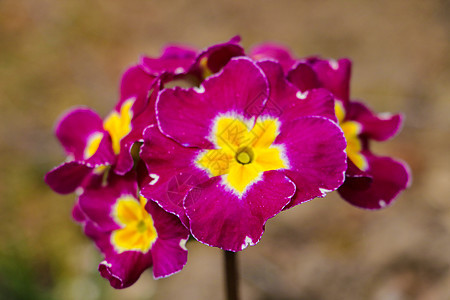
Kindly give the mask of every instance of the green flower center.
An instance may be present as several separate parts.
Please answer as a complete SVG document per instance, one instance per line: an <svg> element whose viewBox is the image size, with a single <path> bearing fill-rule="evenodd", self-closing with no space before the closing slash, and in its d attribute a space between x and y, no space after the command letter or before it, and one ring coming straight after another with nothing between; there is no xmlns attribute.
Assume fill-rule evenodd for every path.
<svg viewBox="0 0 450 300"><path fill-rule="evenodd" d="M243 165L251 163L253 159L253 153L252 149L248 147L244 147L244 148L238 150L235 156L236 161Z"/></svg>

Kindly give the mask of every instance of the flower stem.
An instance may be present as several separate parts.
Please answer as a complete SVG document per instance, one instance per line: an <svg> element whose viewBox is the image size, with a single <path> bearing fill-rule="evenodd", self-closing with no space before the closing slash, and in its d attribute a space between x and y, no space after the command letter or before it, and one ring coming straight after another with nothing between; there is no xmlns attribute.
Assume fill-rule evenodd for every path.
<svg viewBox="0 0 450 300"><path fill-rule="evenodd" d="M225 257L225 262L226 284L226 290L227 300L238 300L238 282L237 261L237 257L236 259L237 254L236 252L226 251L224 251Z"/></svg>

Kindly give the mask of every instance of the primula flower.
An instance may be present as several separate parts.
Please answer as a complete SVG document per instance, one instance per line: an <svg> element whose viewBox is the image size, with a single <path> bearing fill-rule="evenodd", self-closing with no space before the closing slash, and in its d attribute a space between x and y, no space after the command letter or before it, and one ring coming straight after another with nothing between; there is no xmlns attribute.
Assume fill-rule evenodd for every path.
<svg viewBox="0 0 450 300"><path fill-rule="evenodd" d="M239 43L240 37L234 37L228 42L211 46L197 54L196 50L183 46L172 45L165 48L159 58L142 57L139 64L128 69L122 78L120 93L120 98L114 110L103 121L94 110L86 108L77 108L65 114L58 123L56 130L56 135L65 149L68 156L67 162L59 166L47 174L45 180L50 187L57 192L63 194L72 193L77 189L101 182L104 172L111 167L114 173L122 175L129 171L133 167L132 146L137 142L142 141L142 134L145 127L156 123L154 108L156 97L165 83L180 79L185 79L198 83L208 76L220 70L232 57L245 54Z"/></svg>
<svg viewBox="0 0 450 300"><path fill-rule="evenodd" d="M195 238L201 242L227 250L238 251L255 244L260 240L266 221L285 208L307 201L336 189L342 184L346 167L345 142L343 134L335 122L333 98L328 91L321 89L302 94L285 80L280 64L268 61L257 63L243 56L230 60L220 72L210 76L198 87L183 89L178 87L161 91L156 102L156 113L158 126L151 126L145 130L141 156L152 179L140 192L147 198L153 200L166 210L179 216ZM172 185L176 179L189 179L182 184Z"/></svg>
<svg viewBox="0 0 450 300"><path fill-rule="evenodd" d="M87 188L84 193L80 196L78 204L78 211L84 214L84 229L86 234L93 239L105 257L104 261L100 263L99 270L102 276L109 280L111 285L115 288L125 288L134 283L145 269L153 266L153 273L155 278L165 277L181 270L187 261L187 251L185 244L189 236L189 232L181 223L177 217L166 212L153 202L137 195L137 186L135 173L131 172L125 176L110 175L108 185L94 188Z"/></svg>
<svg viewBox="0 0 450 300"><path fill-rule="evenodd" d="M348 168L345 182L338 190L339 194L350 203L362 208L377 209L385 207L392 203L396 196L410 184L409 168L406 164L388 157L377 156L370 151L369 143L371 140L384 141L392 137L401 129L402 115L385 113L377 115L361 102L350 100L349 93L351 66L351 61L347 59L333 60L325 60L317 58L310 58L301 61L288 72L288 78L301 92L320 87L325 88L333 93L336 99L335 106L336 115L340 126L344 132L347 142Z"/></svg>
<svg viewBox="0 0 450 300"><path fill-rule="evenodd" d="M147 61L148 66L145 68L141 65L131 67L123 74L120 92L120 98L115 108L104 120L95 112L88 108L77 108L70 111L63 116L56 127L56 135L66 151L68 157L67 161L47 174L45 180L50 187L57 192L62 194L73 193L78 187L82 188L100 182L106 170L112 169L114 173L122 175L130 171L133 166L132 146L137 142L142 140L142 135L144 128L156 122L154 105L158 92L162 86L162 76L166 79L173 78L177 64L181 69L186 63L186 57L191 51L178 48L180 57L173 55L169 58L167 53L173 53L173 46L163 53L162 57L151 62ZM150 75L150 65L155 69ZM167 70L163 70L162 66L166 66Z"/></svg>
<svg viewBox="0 0 450 300"><path fill-rule="evenodd" d="M284 210L336 190L349 202L360 207L373 209L388 206L397 194L409 184L409 173L406 165L393 159L372 154L369 149L369 140L383 141L391 137L400 129L401 115L375 115L364 104L349 99L350 61L345 59L337 61L314 58L297 59L287 49L274 44L264 44L256 47L246 55L237 36L228 41L199 51L185 46L171 45L163 49L159 58L142 57L139 63L126 71L122 78L118 103L105 119L89 108L76 108L65 114L56 127L56 135L67 153L67 161L48 173L44 179L56 192L65 194L78 191L78 198L73 210L73 218L83 225L85 234L94 240L106 259L98 265L100 273L116 288L124 288L133 284L145 269L153 267L154 278L165 277L181 270L188 259L185 244L190 234L202 243L231 251L239 251L260 241L267 220Z"/></svg>

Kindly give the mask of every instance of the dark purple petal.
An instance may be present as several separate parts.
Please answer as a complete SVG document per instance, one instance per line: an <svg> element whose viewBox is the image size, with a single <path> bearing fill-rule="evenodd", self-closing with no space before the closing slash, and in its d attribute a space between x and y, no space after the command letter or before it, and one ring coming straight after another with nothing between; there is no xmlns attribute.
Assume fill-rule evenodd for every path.
<svg viewBox="0 0 450 300"><path fill-rule="evenodd" d="M370 172L360 170L350 159L347 159L347 168L345 176L346 176L346 182L351 184L360 189L365 189L369 187L373 180L371 174L370 176Z"/></svg>
<svg viewBox="0 0 450 300"><path fill-rule="evenodd" d="M181 218L183 224L188 225L183 206L183 200L190 188L208 179L207 174L201 170L197 170L193 162L198 153L198 149L182 147L177 143L161 134L156 127L152 126L145 130L144 135L144 143L142 147L140 156L147 166L148 173L146 177L148 178L147 182L142 188L141 193L145 198L154 200L156 202L167 211L175 214Z"/></svg>
<svg viewBox="0 0 450 300"><path fill-rule="evenodd" d="M337 98L341 100L345 103L349 101L350 78L351 74L351 61L348 59L339 59L338 61L332 60L325 60L317 58L311 58L306 61L312 66L312 67L316 73L321 86L327 89L334 94Z"/></svg>
<svg viewBox="0 0 450 300"><path fill-rule="evenodd" d="M314 89L303 93L293 86L285 79L281 66L277 63L270 61L258 62L258 64L266 75L269 83L270 95L266 104L263 114L268 114L274 117L278 117L284 122L294 120L301 117L308 116L320 116L328 118L336 122L337 120L335 114L334 103L334 99L331 93L324 89Z"/></svg>
<svg viewBox="0 0 450 300"><path fill-rule="evenodd" d="M216 73L222 69L233 57L243 56L245 55L244 50L239 44L241 37L235 36L227 42L219 44L217 44L207 48L207 49L200 53L196 60L196 64L198 68L202 69L206 67L207 68L207 72ZM205 70L202 71L205 72Z"/></svg>
<svg viewBox="0 0 450 300"><path fill-rule="evenodd" d="M249 119L259 115L267 98L268 92L267 82L262 70L247 58L237 58L231 60L219 74L210 77L204 81L201 87L187 90L179 88L162 90L156 104L157 119L160 130L166 135L174 139L182 145L203 148L210 148L214 146L208 138L211 132L213 121L218 115L232 112L245 117Z"/></svg>
<svg viewBox="0 0 450 300"><path fill-rule="evenodd" d="M76 161L84 161L93 166L112 163L115 159L108 133L104 130L102 119L93 111L87 108L79 108L71 111L63 116L56 129L56 135L68 155L72 157ZM96 134L103 135L97 151L90 157L86 157L85 150L89 142L89 138Z"/></svg>
<svg viewBox="0 0 450 300"><path fill-rule="evenodd" d="M165 48L160 58L156 58L142 57L141 61L141 65L144 71L145 71L151 75L156 76L166 73L175 74L173 75L186 73L194 63L196 56L196 51L187 47L183 46L177 46L173 45Z"/></svg>
<svg viewBox="0 0 450 300"><path fill-rule="evenodd" d="M138 190L140 190L154 180L154 178L151 178L149 175L146 165L142 159L139 159L136 165L137 180L138 186Z"/></svg>
<svg viewBox="0 0 450 300"><path fill-rule="evenodd" d="M393 137L396 133L400 131L401 126L403 118L401 114L394 114L384 113L376 115L364 104L360 102L352 101L348 103L346 108L347 110L346 120L351 120L359 122L362 126L362 130L361 134L369 138L379 141L384 141L388 139Z"/></svg>
<svg viewBox="0 0 450 300"><path fill-rule="evenodd" d="M275 143L283 146L285 150L285 154L289 162L289 167L282 172L291 179L295 184L297 188L297 193L293 200L288 206L288 208L307 201L317 197L323 197L328 192L336 190L344 181L344 175L347 167L345 150L346 144L343 133L337 125L329 120L321 117L304 117L288 123L283 123L280 130L281 132L276 138Z"/></svg>
<svg viewBox="0 0 450 300"><path fill-rule="evenodd" d="M390 205L398 194L410 185L410 172L408 166L404 163L395 160L389 157L382 157L376 156L366 151L365 156L368 160L369 166L369 172L373 179L372 183L369 186L365 185L361 186L351 178L347 178L344 184L338 190L339 194L348 202L356 206L367 209L379 209Z"/></svg>
<svg viewBox="0 0 450 300"><path fill-rule="evenodd" d="M280 63L283 69L284 73L287 73L290 68L295 64L295 60L288 49L282 46L276 44L270 43L265 43L255 47L251 50L249 55L252 59L257 60L265 60L269 59L274 60Z"/></svg>
<svg viewBox="0 0 450 300"><path fill-rule="evenodd" d="M207 182L199 185L191 190L185 200L186 213L190 220L191 233L197 240L208 245L231 251L241 251L249 245L254 245L259 241L263 233L266 221L280 212L289 201L295 192L295 185L287 178L278 171L263 172L261 180L253 184L241 198L227 189L221 181L221 177L214 177Z"/></svg>
<svg viewBox="0 0 450 300"><path fill-rule="evenodd" d="M150 252L145 254L135 251L127 251L120 254L113 255L106 257L104 261L99 264L99 271L102 277L108 279L112 287L119 289L125 288L130 286L137 281L142 273L143 272L152 265L152 257Z"/></svg>
<svg viewBox="0 0 450 300"><path fill-rule="evenodd" d="M165 211L152 201L147 201L146 210L150 213L153 219L155 228L158 234L158 238L153 246L151 250L154 264L153 267L153 273L155 278L166 277L181 270L187 262L187 251L185 245L189 237L189 232L182 224L176 216Z"/></svg>
<svg viewBox="0 0 450 300"><path fill-rule="evenodd" d="M93 168L85 165L85 164L77 162L68 162L61 165L55 168L46 174L44 179L47 184L56 192L62 194L68 194L74 192L77 188L82 187L85 181L93 171Z"/></svg>
<svg viewBox="0 0 450 300"><path fill-rule="evenodd" d="M311 66L303 62L298 64L291 70L288 72L287 79L302 92L321 87L319 81L315 72Z"/></svg>
<svg viewBox="0 0 450 300"><path fill-rule="evenodd" d="M93 189L86 189L84 193L79 198L79 203L80 207L87 217L103 231L112 231L121 227L115 222L111 216L111 209L116 203L118 198L122 196L127 196L137 197L137 185L135 175L136 174L130 173L126 176L119 176L109 173L108 185Z"/></svg>

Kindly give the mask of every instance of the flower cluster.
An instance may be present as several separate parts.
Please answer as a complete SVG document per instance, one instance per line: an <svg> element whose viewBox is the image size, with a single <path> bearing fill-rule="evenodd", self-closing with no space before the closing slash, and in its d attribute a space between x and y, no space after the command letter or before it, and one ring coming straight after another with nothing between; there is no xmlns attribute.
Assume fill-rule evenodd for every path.
<svg viewBox="0 0 450 300"><path fill-rule="evenodd" d="M98 270L116 288L124 288L134 283L145 269L153 267L154 278L165 277L181 270L187 261L186 242L190 235L204 244L232 251L239 251L258 242L262 236L266 221L282 211L335 190L347 201L362 208L377 209L389 205L398 193L409 184L409 174L406 165L387 157L375 156L369 149L369 140L385 141L399 131L401 115L376 115L362 103L349 99L350 61L344 58L338 61L315 58L296 59L280 45L264 44L246 54L236 38L200 51L178 46L167 46L159 58L143 57L139 63L126 71L122 78L119 101L111 113L104 119L88 108L76 108L65 114L57 125L56 134L68 155L68 160L48 173L45 180L54 191L64 194L75 192L79 195L73 211L73 218L83 225L85 234L93 239L105 258Z"/></svg>

